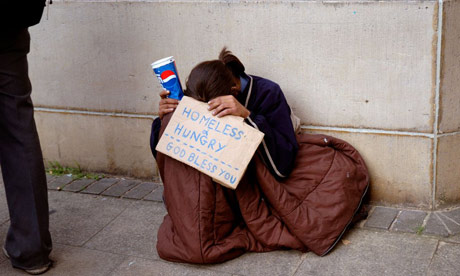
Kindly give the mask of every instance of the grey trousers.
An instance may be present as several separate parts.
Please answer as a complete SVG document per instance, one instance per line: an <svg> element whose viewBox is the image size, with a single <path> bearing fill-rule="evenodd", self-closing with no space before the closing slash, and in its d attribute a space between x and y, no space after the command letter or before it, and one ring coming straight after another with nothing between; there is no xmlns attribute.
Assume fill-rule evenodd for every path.
<svg viewBox="0 0 460 276"><path fill-rule="evenodd" d="M10 226L6 238L5 247L10 257L13 266L25 269L32 269L49 263L49 254L52 248L52 243L49 231L49 221L47 187L42 154L34 119L33 105L31 99L31 86L28 75L27 55L30 47L30 37L27 29L0 31L0 160L10 218Z"/></svg>

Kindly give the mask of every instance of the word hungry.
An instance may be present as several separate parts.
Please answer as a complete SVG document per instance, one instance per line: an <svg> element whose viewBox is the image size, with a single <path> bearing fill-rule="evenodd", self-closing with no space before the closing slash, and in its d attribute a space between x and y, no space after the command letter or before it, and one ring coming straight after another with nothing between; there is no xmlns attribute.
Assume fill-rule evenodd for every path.
<svg viewBox="0 0 460 276"><path fill-rule="evenodd" d="M174 135L180 136L180 137L188 139L192 141L198 142L203 146L207 147L207 148L216 152L216 153L220 151L226 147L226 145L223 145L215 139L214 138L210 139L208 139L208 131L204 129L201 133L194 130L189 129L185 128L182 124L178 123L174 129Z"/></svg>

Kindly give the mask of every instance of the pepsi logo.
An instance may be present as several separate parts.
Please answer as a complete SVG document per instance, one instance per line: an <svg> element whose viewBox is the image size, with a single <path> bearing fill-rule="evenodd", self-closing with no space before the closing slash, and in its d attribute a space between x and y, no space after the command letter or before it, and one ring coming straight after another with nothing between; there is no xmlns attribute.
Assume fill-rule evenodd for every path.
<svg viewBox="0 0 460 276"><path fill-rule="evenodd" d="M173 71L169 70L166 70L161 73L160 77L163 82L168 82L173 79L177 78L175 73Z"/></svg>

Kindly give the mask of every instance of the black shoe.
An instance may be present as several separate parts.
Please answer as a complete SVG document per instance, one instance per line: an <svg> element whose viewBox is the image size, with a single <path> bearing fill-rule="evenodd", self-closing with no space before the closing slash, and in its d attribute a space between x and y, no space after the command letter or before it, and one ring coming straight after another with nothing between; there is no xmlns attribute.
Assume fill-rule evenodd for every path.
<svg viewBox="0 0 460 276"><path fill-rule="evenodd" d="M32 269L27 269L17 268L20 269L31 275L37 275L42 274L49 270L51 268L52 264L51 260L49 263L40 267ZM2 249L4 254L6 258L10 259L10 256L4 246Z"/></svg>

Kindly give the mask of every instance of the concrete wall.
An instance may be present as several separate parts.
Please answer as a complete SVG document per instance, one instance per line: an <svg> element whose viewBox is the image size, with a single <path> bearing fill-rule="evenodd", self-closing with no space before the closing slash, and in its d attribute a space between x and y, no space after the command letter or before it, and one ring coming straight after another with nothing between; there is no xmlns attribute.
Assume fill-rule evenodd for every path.
<svg viewBox="0 0 460 276"><path fill-rule="evenodd" d="M460 91L460 1L352 1L348 2L282 1L247 2L243 1L54 1L41 23L31 29L32 41L30 68L34 88L33 97L37 109L36 116L46 159L71 165L75 162L88 169L146 177L158 175L149 147L150 122L157 112L159 86L148 65L153 61L172 54L176 57L179 73L183 82L194 65L201 61L215 58L225 44L244 62L248 73L272 79L280 84L295 113L302 119L303 131L328 134L347 140L359 150L367 161L372 178L371 189L372 200L381 204L395 204L428 208L442 207L460 201Z"/></svg>
<svg viewBox="0 0 460 276"><path fill-rule="evenodd" d="M440 66L440 87L438 120L439 124L437 136L436 177L435 195L436 201L436 206L445 206L454 203L460 202L460 1L448 1L443 4L443 12L442 17L443 21Z"/></svg>

